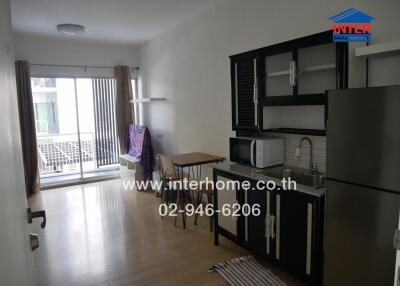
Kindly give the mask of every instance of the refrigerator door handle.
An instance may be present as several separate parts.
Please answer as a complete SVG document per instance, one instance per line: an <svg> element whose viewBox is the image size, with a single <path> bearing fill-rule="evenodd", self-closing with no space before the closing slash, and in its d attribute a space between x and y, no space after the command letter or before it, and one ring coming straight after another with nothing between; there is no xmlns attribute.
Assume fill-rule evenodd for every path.
<svg viewBox="0 0 400 286"><path fill-rule="evenodd" d="M239 114L238 109L239 103L238 96L238 63L235 63L235 124L238 125L239 123Z"/></svg>
<svg viewBox="0 0 400 286"><path fill-rule="evenodd" d="M255 112L254 113L255 126L258 127L258 89L257 72L257 60L255 57L254 62L254 85L253 100Z"/></svg>
<svg viewBox="0 0 400 286"><path fill-rule="evenodd" d="M271 234L270 221L270 192L268 191L265 193L267 194L266 203L267 208L266 213L267 211L266 218L266 222L265 220L266 228L266 251L269 256L270 252L270 238Z"/></svg>
<svg viewBox="0 0 400 286"><path fill-rule="evenodd" d="M394 248L399 251L400 251L400 229L398 229L395 231L394 238Z"/></svg>

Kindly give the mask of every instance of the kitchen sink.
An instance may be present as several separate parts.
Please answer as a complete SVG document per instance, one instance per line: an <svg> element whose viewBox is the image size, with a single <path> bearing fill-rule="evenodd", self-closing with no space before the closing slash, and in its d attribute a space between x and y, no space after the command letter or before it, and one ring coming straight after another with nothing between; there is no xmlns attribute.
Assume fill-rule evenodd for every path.
<svg viewBox="0 0 400 286"><path fill-rule="evenodd" d="M257 172L260 176L261 175L281 180L284 178L289 178L299 184L311 187L317 189L325 186L325 179L322 173L310 174L309 170L288 166L284 165L280 166L273 167Z"/></svg>

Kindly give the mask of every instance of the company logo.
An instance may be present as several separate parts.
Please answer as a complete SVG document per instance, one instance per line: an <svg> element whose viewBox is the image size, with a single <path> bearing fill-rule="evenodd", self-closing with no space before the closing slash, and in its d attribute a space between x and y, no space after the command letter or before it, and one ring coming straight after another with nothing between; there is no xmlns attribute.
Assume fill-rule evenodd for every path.
<svg viewBox="0 0 400 286"><path fill-rule="evenodd" d="M331 17L328 19L334 22L333 27L333 42L370 42L371 38L371 24L375 18L353 8L350 8Z"/></svg>

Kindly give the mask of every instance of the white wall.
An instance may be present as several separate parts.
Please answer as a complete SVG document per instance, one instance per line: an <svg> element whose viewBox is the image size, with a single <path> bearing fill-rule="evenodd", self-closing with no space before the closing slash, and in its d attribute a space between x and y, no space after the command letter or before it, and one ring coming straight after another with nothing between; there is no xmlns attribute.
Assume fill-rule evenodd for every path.
<svg viewBox="0 0 400 286"><path fill-rule="evenodd" d="M13 46L11 27L10 0L0 0L0 92L1 96L0 113L0 162L1 166L0 179L0 255L0 285L15 285L26 286L30 285L35 286L36 284L32 253L30 249L29 238L30 228L27 221L27 206L24 175L22 159L21 140L18 113L18 107L16 91Z"/></svg>
<svg viewBox="0 0 400 286"><path fill-rule="evenodd" d="M190 151L201 151L228 156L228 137L232 135L231 126L231 115L229 55L281 42L330 29L332 24L327 18L347 8L355 7L375 17L376 21L373 25L372 32L374 43L400 39L398 29L400 22L398 15L400 8L400 0L367 1L363 0L342 1L322 0L306 0L302 1L284 0L277 1L269 0L228 0L186 22L142 46L140 50L141 60L141 89L144 97L168 97L167 102L149 104L146 121L151 128L155 145L159 152L175 153ZM400 55L394 58L370 60L370 85L400 84Z"/></svg>
<svg viewBox="0 0 400 286"><path fill-rule="evenodd" d="M15 56L17 60L26 60L33 64L47 64L58 65L99 66L112 67L117 65L138 66L139 62L139 56L137 46L104 43L76 41L72 38L67 40L67 39L50 38L33 35L21 34L14 34L15 50ZM76 68L44 67L32 66L31 71L32 75L39 76L46 76L50 75L55 76L113 76L113 69L90 69Z"/></svg>

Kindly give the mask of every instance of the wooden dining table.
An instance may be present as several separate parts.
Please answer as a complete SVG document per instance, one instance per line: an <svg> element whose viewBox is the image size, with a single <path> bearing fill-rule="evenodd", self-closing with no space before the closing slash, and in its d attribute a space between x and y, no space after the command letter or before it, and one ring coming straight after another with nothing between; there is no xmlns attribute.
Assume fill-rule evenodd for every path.
<svg viewBox="0 0 400 286"><path fill-rule="evenodd" d="M192 171L193 177L199 179L201 178L201 166L206 164L222 162L226 159L224 157L212 155L204 153L198 152L194 152L190 153L186 153L171 156L172 161L176 167L180 169L183 179L183 169L188 167L188 175L190 175L190 171ZM194 171L194 167L196 167L196 172Z"/></svg>
<svg viewBox="0 0 400 286"><path fill-rule="evenodd" d="M202 165L212 163L221 162L225 160L225 158L220 156L210 155L205 153L197 152L193 152L191 153L187 153L175 155L172 156L172 160L176 166L182 167L186 167L198 165Z"/></svg>
<svg viewBox="0 0 400 286"><path fill-rule="evenodd" d="M198 152L194 152L190 153L186 153L177 155L170 156L172 161L177 170L178 177L183 181L187 177L187 179L193 178L194 179L201 180L201 170L202 165L213 163L223 162L225 159L224 157L212 155L204 153ZM184 211L182 214L183 224L183 228L186 228L186 215ZM188 168L187 176L185 176L184 168ZM191 202L193 196L188 193ZM183 193L184 197L186 196L184 191ZM185 198L184 201L183 205L185 205Z"/></svg>

